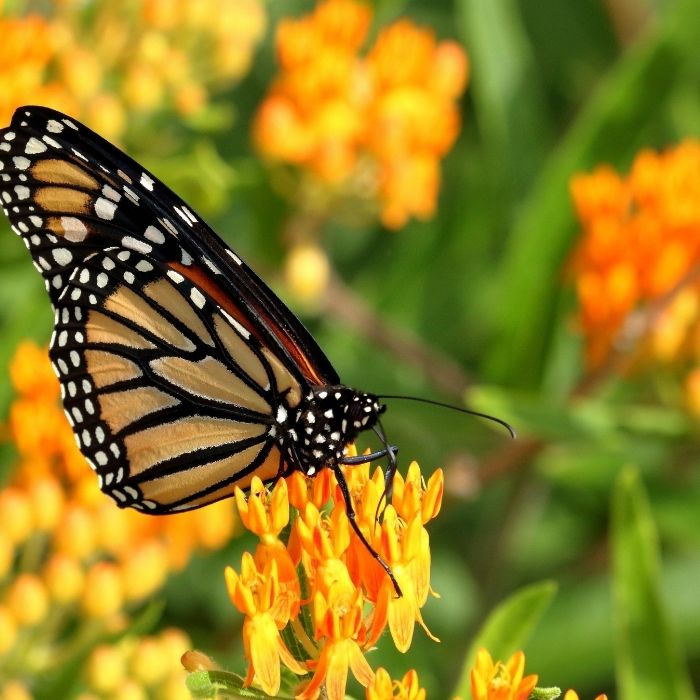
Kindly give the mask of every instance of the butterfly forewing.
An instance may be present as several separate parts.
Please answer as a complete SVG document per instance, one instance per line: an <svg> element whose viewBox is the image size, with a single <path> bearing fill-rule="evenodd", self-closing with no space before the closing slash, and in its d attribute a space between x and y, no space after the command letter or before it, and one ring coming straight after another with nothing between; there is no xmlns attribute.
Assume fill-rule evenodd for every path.
<svg viewBox="0 0 700 700"><path fill-rule="evenodd" d="M51 299L55 304L73 269L92 253L115 245L167 264L205 291L261 341L297 380L308 385L337 384L339 380L334 369L306 329L262 281L181 199L141 166L92 131L64 115L43 107L27 107L18 109L9 128L0 131L0 198L16 232L21 235L46 283Z"/></svg>

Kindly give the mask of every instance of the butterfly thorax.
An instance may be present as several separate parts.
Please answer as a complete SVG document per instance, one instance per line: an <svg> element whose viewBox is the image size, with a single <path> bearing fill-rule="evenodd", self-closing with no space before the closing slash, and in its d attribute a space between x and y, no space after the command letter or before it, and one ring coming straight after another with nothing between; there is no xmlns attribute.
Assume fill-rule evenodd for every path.
<svg viewBox="0 0 700 700"><path fill-rule="evenodd" d="M280 442L288 455L292 468L300 469L310 476L326 466L334 467L342 459L346 447L354 441L360 432L372 428L385 408L375 396L340 385L313 388L294 410L280 432Z"/></svg>

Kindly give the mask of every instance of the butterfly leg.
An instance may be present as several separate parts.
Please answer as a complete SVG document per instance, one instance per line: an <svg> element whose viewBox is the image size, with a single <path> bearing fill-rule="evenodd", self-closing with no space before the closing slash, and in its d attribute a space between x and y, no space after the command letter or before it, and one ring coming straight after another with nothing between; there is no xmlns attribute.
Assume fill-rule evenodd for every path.
<svg viewBox="0 0 700 700"><path fill-rule="evenodd" d="M353 507L352 502L347 483L340 467L337 465L332 468L344 499L346 512L348 519L352 528L362 543L372 556L384 570L389 577L392 583L398 597L402 597L402 592L390 567L379 554L370 544L365 537L356 521L356 514Z"/></svg>
<svg viewBox="0 0 700 700"><path fill-rule="evenodd" d="M398 446L390 446L387 448L364 455L359 455L350 457L346 456L340 459L338 463L348 466L354 466L380 459L390 454L394 457L393 461L395 462L395 455L398 451Z"/></svg>

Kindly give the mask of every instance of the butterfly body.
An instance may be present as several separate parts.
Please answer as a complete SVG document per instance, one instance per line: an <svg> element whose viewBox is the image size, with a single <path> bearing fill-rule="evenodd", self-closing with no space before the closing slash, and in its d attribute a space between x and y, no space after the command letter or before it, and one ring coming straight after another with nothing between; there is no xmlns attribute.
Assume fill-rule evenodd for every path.
<svg viewBox="0 0 700 700"><path fill-rule="evenodd" d="M384 409L375 397L342 385L333 367L304 326L251 269L174 193L121 151L75 120L45 107L18 108L9 127L0 131L0 202L43 278L55 312L55 326L49 353L61 386L65 411L80 449L99 478L100 487L122 507L129 506L158 515L199 507L233 494L234 486L248 487L254 474L268 482L298 469L311 476L327 465L338 472L347 447L361 431L373 428Z"/></svg>

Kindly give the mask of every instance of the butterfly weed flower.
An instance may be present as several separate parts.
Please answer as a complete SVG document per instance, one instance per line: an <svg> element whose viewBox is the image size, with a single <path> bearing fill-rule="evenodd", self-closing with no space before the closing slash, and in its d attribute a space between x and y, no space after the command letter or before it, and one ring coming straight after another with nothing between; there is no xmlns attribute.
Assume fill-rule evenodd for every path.
<svg viewBox="0 0 700 700"><path fill-rule="evenodd" d="M436 40L431 32L403 19L380 30L375 42L364 50L371 22L370 5L354 0L322 0L310 14L279 22L276 41L280 72L258 110L253 133L259 151L271 161L298 167L301 181L298 191L315 212L331 206L338 211L343 200L365 200L368 209L378 208L382 222L392 229L402 228L411 217L430 218L434 213L440 182L440 159L451 149L460 127L456 102L466 86L468 70L467 56L457 42Z"/></svg>
<svg viewBox="0 0 700 700"><path fill-rule="evenodd" d="M343 499L331 470L323 470L312 479L296 472L270 488L255 481L248 496L236 492L242 522L261 539L254 555L245 554L240 575L229 567L225 573L227 588L233 604L245 615L243 635L248 665L246 684L256 683L268 693L279 691L281 663L302 676L294 696L303 700L317 699L322 689L330 700L342 699L350 672L376 698L386 684L376 678L367 656L387 627L398 650L409 650L416 621L425 628L420 611L430 593L430 545L424 525L439 513L443 484L440 469L425 482L417 464L411 463L405 479L398 476L392 502L384 509L383 522L376 522L384 487L384 477L381 467L371 473L368 463L344 468L358 523L365 537L393 570L404 594L398 598L389 578L351 528ZM297 585L284 587L277 562L288 560L280 555L281 534L289 519L292 504L290 532L285 545ZM414 675L408 675L398 686L401 698L423 698ZM292 648L283 643L289 633L296 642ZM306 586L302 596L301 576Z"/></svg>
<svg viewBox="0 0 700 700"><path fill-rule="evenodd" d="M25 103L46 104L86 119L103 133L115 138L122 136L129 122L128 114L150 115L170 109L185 117L201 116L215 93L237 81L248 72L254 51L265 30L266 16L264 3L259 0L201 0L191 3L156 0L145 0L121 7L119 12L104 3L61 2L44 6L44 13L5 18L0 9L0 33L4 39L0 52L0 82L4 85L0 101L0 123L6 123L16 107Z"/></svg>
<svg viewBox="0 0 700 700"><path fill-rule="evenodd" d="M566 691L563 697L563 700L579 700L579 695L573 690L571 689ZM604 694L600 694L596 696L595 700L607 700L607 695Z"/></svg>
<svg viewBox="0 0 700 700"><path fill-rule="evenodd" d="M695 340L700 316L700 284L697 279L697 267L700 260L700 143L689 140L662 152L644 150L637 155L628 174L621 174L609 166L600 166L590 173L578 175L571 181L571 193L582 231L572 262L579 303L579 323L586 342L586 356L590 367L599 367L614 348L634 341L637 364L697 359L698 353Z"/></svg>
<svg viewBox="0 0 700 700"><path fill-rule="evenodd" d="M263 569L258 569L252 556L246 552L243 556L240 575L229 566L225 571L226 586L233 604L246 616L243 628L243 638L245 655L249 665L246 683L250 685L255 679L268 694L276 695L280 687L280 661L295 673L304 674L306 669L292 656L281 637L279 630L287 624L291 614L293 603L288 596L280 595L280 585L276 561L270 558Z"/></svg>
<svg viewBox="0 0 700 700"><path fill-rule="evenodd" d="M472 700L527 700L537 683L538 677L535 673L524 677L525 659L523 652L519 651L512 655L506 662L494 661L487 649L481 648L477 653L475 665L471 673L471 684Z"/></svg>
<svg viewBox="0 0 700 700"><path fill-rule="evenodd" d="M420 687L418 676L415 670L408 670L401 680L392 680L389 674L385 669L380 667L376 672L373 681L367 686L366 693L366 700L425 700L426 696L426 690Z"/></svg>

